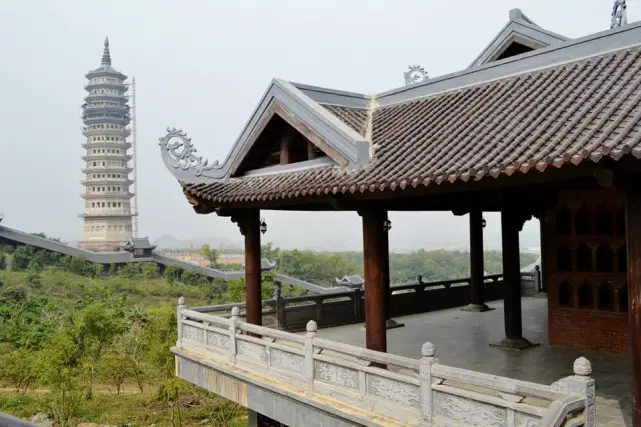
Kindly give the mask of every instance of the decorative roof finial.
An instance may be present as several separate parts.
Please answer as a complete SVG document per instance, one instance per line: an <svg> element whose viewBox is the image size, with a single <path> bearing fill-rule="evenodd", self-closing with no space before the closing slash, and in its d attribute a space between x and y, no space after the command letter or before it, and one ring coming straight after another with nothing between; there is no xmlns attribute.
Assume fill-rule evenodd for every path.
<svg viewBox="0 0 641 427"><path fill-rule="evenodd" d="M101 65L105 66L106 65L111 65L111 61L109 47L109 42L108 37L106 37L104 43L104 48Z"/></svg>
<svg viewBox="0 0 641 427"><path fill-rule="evenodd" d="M427 71L422 67L418 65L409 65L409 71L404 73L405 83L406 86L409 86L426 81L429 77Z"/></svg>
<svg viewBox="0 0 641 427"><path fill-rule="evenodd" d="M627 9L626 0L614 0L614 4L612 13L611 18L611 29L615 28L620 27L627 24Z"/></svg>

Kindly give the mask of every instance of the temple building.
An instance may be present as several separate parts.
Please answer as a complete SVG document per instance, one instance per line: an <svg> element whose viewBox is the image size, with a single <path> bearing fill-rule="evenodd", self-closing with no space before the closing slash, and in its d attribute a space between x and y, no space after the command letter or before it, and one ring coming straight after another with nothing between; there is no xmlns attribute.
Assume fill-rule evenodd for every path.
<svg viewBox="0 0 641 427"><path fill-rule="evenodd" d="M86 164L83 171L85 178L82 182L85 190L82 196L85 201L84 213L80 215L84 220L83 238L79 245L81 248L94 251L120 251L123 243L133 234L131 200L134 194L129 190L133 182L130 178L131 168L128 162L133 158L128 152L132 144L126 140L131 131L128 127L130 120L127 92L126 76L112 67L108 39L104 39L104 50L100 67L93 70L85 75L89 81L85 88L87 92L83 106L83 134L86 138L82 146L86 149L86 155L82 157Z"/></svg>
<svg viewBox="0 0 641 427"><path fill-rule="evenodd" d="M274 79L224 161L211 163L196 155L193 143L182 130L172 129L159 141L163 160L180 184L187 199L197 213L231 218L245 238L247 332L266 335L261 325L260 210L341 211L360 216L362 222L364 267L365 343L370 355L388 351L386 321L389 317L389 211L441 211L468 216L470 229L470 310L481 324L486 315L483 252L483 212L500 212L502 230L504 339L483 345L525 353L535 346L524 333L520 286L519 233L524 223L535 216L541 222L542 276L548 300L547 326L550 345L621 354L632 359L634 383L633 426L641 427L641 22L627 24L624 1L616 0L610 27L604 18L604 30L574 40L540 27L518 9L510 11L507 24L467 68L444 76L430 77L418 66L411 67L405 86L374 94L356 93ZM177 347L178 374L196 383L207 369L241 379L245 371L278 379L267 355L267 374L249 366L236 375L242 349L232 346L231 362L219 362L215 346L207 344L213 359ZM308 391L321 394L325 383L338 384L321 363L337 364L336 359L325 359L310 352L301 368ZM377 408L376 388L365 379L383 372L350 366L351 392L360 393L352 405L368 409ZM432 421L447 387L429 381L420 393L422 421L408 425L454 425ZM473 425L537 425L514 420L514 413L496 412L511 422L475 421L470 409L465 415L447 410L439 416ZM587 404L582 424L543 423L538 425L595 425L594 411ZM309 324L307 349L311 349L317 324ZM241 403L259 413L265 406L253 405L251 398ZM279 410L266 414L289 426ZM425 345L422 361L434 356L433 347ZM200 143L200 153L221 141ZM194 333L183 342L196 342L200 337ZM226 396L222 387L207 386ZM436 226L418 221L416 227ZM428 298L423 289L415 298ZM466 372L455 379L473 378ZM578 369L578 378L590 370ZM390 396L403 395L397 388ZM413 409L414 401L402 403Z"/></svg>

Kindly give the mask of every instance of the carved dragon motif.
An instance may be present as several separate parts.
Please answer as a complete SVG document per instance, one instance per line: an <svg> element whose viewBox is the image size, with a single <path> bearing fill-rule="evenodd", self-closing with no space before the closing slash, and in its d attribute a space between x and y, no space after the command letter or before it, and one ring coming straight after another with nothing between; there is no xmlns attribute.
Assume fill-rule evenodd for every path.
<svg viewBox="0 0 641 427"><path fill-rule="evenodd" d="M180 129L172 128L167 128L167 134L163 137L159 138L163 159L168 167L185 171L192 170L197 177L202 175L205 171L211 170L219 166L219 162L216 161L210 164L207 160L202 157L195 154L197 151L187 134Z"/></svg>

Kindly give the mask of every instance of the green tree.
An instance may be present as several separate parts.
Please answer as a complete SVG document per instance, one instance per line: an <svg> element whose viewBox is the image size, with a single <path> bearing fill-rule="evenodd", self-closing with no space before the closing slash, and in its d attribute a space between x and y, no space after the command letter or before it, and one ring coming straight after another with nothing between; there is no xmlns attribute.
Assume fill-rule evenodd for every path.
<svg viewBox="0 0 641 427"><path fill-rule="evenodd" d="M171 285L173 285L179 278L180 269L172 265L166 265L164 271L163 276L167 282Z"/></svg>
<svg viewBox="0 0 641 427"><path fill-rule="evenodd" d="M0 380L6 385L14 387L16 391L25 394L29 388L34 386L38 378L38 373L36 367L35 353L31 351L23 349L18 349L0 356Z"/></svg>
<svg viewBox="0 0 641 427"><path fill-rule="evenodd" d="M280 255L281 251L279 247L274 247L272 243L270 242L266 244L261 246L261 257L263 257L267 259L272 262L278 262Z"/></svg>
<svg viewBox="0 0 641 427"><path fill-rule="evenodd" d="M106 383L113 386L116 390L116 394L119 395L126 380L132 376L131 367L132 369L130 358L120 349L114 349L105 354L100 361L98 369L99 378Z"/></svg>
<svg viewBox="0 0 641 427"><path fill-rule="evenodd" d="M196 286L208 283L207 277L195 271L185 270L181 276L181 281L186 284Z"/></svg>
<svg viewBox="0 0 641 427"><path fill-rule="evenodd" d="M140 267L139 263L128 263L118 269L118 274L122 276L127 278L132 279L140 275Z"/></svg>
<svg viewBox="0 0 641 427"><path fill-rule="evenodd" d="M201 257L207 260L210 268L216 268L219 255L218 251L216 249L212 249L209 244L203 244L200 248L199 253Z"/></svg>
<svg viewBox="0 0 641 427"><path fill-rule="evenodd" d="M159 271L158 266L156 263L152 262L146 262L142 264L142 273L143 277L147 279L151 279L155 278L159 276Z"/></svg>

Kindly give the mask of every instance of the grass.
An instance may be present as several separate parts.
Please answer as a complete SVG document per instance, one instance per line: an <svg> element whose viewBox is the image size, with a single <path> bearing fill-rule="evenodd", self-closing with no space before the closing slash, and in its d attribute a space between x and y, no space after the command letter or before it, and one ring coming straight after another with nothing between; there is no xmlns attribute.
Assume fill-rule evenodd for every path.
<svg viewBox="0 0 641 427"><path fill-rule="evenodd" d="M93 399L83 402L77 411L75 423L92 423L113 425L146 426L154 425L157 427L172 426L172 409L167 403L156 400L153 393L129 393L118 395L107 393L95 393ZM221 398L202 391L189 396L183 396L179 399L181 426L211 425L209 426L242 427L248 426L247 413L245 409ZM18 395L13 392L1 392L0 397L0 411L20 418L27 419L39 412L50 412L51 404L51 396L47 393L37 393L31 392L25 395ZM179 425L176 411L174 417L175 425ZM227 422L223 423L227 418L231 418Z"/></svg>

